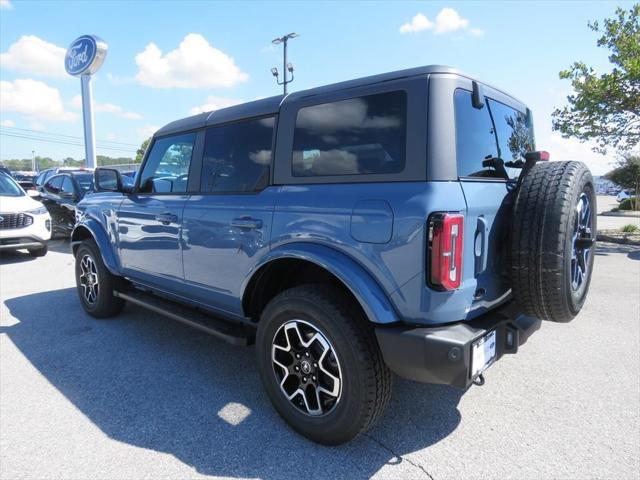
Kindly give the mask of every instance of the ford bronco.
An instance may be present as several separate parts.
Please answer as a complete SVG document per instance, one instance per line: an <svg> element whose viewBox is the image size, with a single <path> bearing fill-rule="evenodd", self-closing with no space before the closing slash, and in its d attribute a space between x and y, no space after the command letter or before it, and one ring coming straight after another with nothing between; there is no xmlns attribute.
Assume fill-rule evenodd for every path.
<svg viewBox="0 0 640 480"><path fill-rule="evenodd" d="M514 354L543 321L568 322L578 314L586 298L592 272L596 224L594 186L590 171L580 162L551 162L547 153L535 150L531 111L520 100L449 67L427 66L359 79L234 106L172 122L155 133L133 186L125 184L116 169L95 170L96 193L81 201L72 240L78 294L85 311L97 318L114 316L127 301L188 324L237 345L256 344L257 365L266 392L279 414L299 433L321 444L341 444L363 432L382 414L391 394L392 372L409 379L464 388L483 383L486 369L505 354Z"/></svg>

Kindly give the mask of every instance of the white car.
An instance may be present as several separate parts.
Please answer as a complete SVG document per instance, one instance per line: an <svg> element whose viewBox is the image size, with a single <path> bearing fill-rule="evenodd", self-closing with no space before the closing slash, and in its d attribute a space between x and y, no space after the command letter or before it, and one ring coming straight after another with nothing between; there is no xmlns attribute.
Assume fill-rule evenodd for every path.
<svg viewBox="0 0 640 480"><path fill-rule="evenodd" d="M625 200L626 199L630 198L630 196L627 192L623 191L621 191L617 194L616 198L617 202L621 202Z"/></svg>
<svg viewBox="0 0 640 480"><path fill-rule="evenodd" d="M0 251L23 249L27 249L31 256L44 256L47 252L47 242L51 237L51 218L46 208L39 202L30 197L10 176L0 172Z"/></svg>

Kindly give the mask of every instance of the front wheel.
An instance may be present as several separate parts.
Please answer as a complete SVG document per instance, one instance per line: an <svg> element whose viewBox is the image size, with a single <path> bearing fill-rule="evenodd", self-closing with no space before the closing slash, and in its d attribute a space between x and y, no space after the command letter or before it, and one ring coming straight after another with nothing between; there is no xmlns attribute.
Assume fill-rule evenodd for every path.
<svg viewBox="0 0 640 480"><path fill-rule="evenodd" d="M298 433L321 444L336 445L346 442L368 429L384 410L389 399L391 390L391 375L383 360L372 329L364 317L339 290L321 285L306 285L289 289L275 297L268 305L262 315L258 328L256 343L260 375L266 390L277 411Z"/></svg>
<svg viewBox="0 0 640 480"><path fill-rule="evenodd" d="M123 280L110 273L103 262L97 246L93 241L89 240L83 242L76 251L75 264L75 271L77 291L84 310L90 315L97 318L104 318L116 315L122 309L124 302L121 298L114 296L115 287Z"/></svg>

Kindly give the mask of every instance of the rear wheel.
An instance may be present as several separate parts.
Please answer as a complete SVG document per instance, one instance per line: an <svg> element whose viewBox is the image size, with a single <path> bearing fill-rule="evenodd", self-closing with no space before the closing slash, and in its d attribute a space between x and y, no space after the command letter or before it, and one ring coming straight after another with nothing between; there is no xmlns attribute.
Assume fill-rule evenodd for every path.
<svg viewBox="0 0 640 480"><path fill-rule="evenodd" d="M596 231L596 198L591 174L586 166L579 162L542 162L535 165L524 177L516 198L513 214L510 244L511 266L511 283L515 299L525 313L543 319L558 322L568 322L578 314L586 300L593 268Z"/></svg>
<svg viewBox="0 0 640 480"><path fill-rule="evenodd" d="M86 240L81 243L76 252L75 274L78 294L84 310L89 314L97 318L104 318L116 315L122 308L125 302L120 298L113 295L117 285L123 283L121 278L110 273L103 262L97 246L92 240Z"/></svg>
<svg viewBox="0 0 640 480"><path fill-rule="evenodd" d="M350 308L349 300L338 290L321 285L307 285L289 289L275 297L268 305L262 315L258 328L256 344L260 374L266 390L277 411L297 432L318 443L334 445L346 442L363 432L380 416L389 400L391 388L391 375L383 360L373 332L367 321L357 309Z"/></svg>

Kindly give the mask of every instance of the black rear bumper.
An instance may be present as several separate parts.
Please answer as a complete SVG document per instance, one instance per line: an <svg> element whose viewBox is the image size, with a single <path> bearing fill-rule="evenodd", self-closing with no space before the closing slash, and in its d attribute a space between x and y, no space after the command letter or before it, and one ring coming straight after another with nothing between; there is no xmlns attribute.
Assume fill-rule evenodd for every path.
<svg viewBox="0 0 640 480"><path fill-rule="evenodd" d="M469 387L474 380L471 375L471 351L472 343L494 329L496 333L496 361L506 354L517 353L519 346L525 343L528 337L540 327L541 320L520 314L512 301L471 321L431 327L412 327L404 326L376 327L376 334L385 362L393 372L404 378L425 383L445 384L463 388Z"/></svg>

